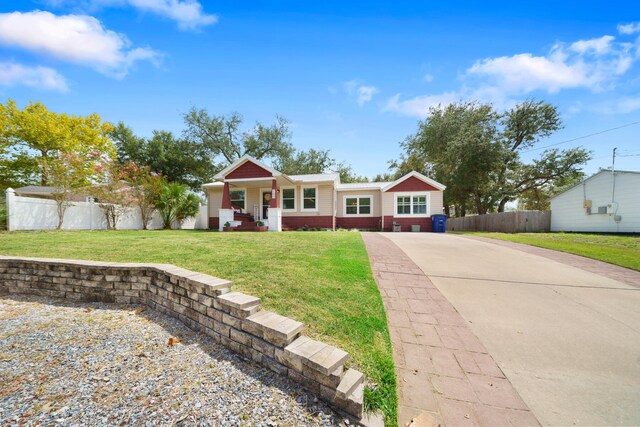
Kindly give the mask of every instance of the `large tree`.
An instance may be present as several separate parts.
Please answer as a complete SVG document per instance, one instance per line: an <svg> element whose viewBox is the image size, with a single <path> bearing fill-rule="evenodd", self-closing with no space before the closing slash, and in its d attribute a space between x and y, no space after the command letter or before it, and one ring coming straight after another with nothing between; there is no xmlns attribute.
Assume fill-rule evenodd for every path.
<svg viewBox="0 0 640 427"><path fill-rule="evenodd" d="M192 108L184 117L186 128L181 138L175 137L171 132L154 130L152 138L146 139L136 136L131 129L122 123L118 123L110 135L117 147L119 160L123 163L132 161L140 165L148 165L151 170L163 175L169 182L177 182L188 185L192 190L198 191L203 183L210 181L217 172L245 155L249 155L259 160L271 163L273 167L287 174L309 174L333 172L340 174L342 182L366 181L366 178L356 175L349 164L336 161L330 154L329 150L298 150L289 142L290 134L287 120L277 116L275 123L268 125L257 123L250 129L242 130L242 117L235 112L227 116L210 115L205 109Z"/></svg>
<svg viewBox="0 0 640 427"><path fill-rule="evenodd" d="M521 158L522 151L532 148L541 140L561 128L562 124L556 107L541 101L528 100L503 113L499 113L490 105L477 102L464 102L431 108L428 118L420 122L417 133L408 137L402 144L405 152L399 161L391 164L399 171L417 170L447 185L445 196L445 207L455 206L457 215L464 216L468 210L481 214L491 211L503 211L507 203L525 194L531 194L537 189L548 188L580 174L579 167L589 159L589 153L581 148L562 150L546 150L531 163L525 163Z"/></svg>
<svg viewBox="0 0 640 427"><path fill-rule="evenodd" d="M184 134L187 138L198 143L203 150L218 162L216 169L220 169L245 155L249 155L259 160L285 157L292 154L294 149L289 141L290 133L287 120L278 116L275 123L267 125L258 122L252 127L246 130L241 129L243 120L241 115L233 113L226 117L211 115L204 109L198 109L194 107L184 116L186 127Z"/></svg>
<svg viewBox="0 0 640 427"><path fill-rule="evenodd" d="M9 99L6 104L0 104L0 182L4 185L15 185L37 183L48 186L50 179L50 164L63 154L73 153L90 166L96 158L95 154L115 154L113 145L107 134L113 129L110 123L102 121L99 115L95 113L87 116L78 116L50 111L46 106L38 102L27 105L23 109L19 109L14 101Z"/></svg>

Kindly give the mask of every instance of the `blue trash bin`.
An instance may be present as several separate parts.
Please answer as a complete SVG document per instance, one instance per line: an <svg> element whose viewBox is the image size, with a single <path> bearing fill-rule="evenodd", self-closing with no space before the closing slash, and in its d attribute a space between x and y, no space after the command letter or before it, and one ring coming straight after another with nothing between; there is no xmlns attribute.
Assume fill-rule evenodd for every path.
<svg viewBox="0 0 640 427"><path fill-rule="evenodd" d="M432 223L432 231L434 232L438 232L442 233L446 232L446 224L447 216L442 214L431 215Z"/></svg>

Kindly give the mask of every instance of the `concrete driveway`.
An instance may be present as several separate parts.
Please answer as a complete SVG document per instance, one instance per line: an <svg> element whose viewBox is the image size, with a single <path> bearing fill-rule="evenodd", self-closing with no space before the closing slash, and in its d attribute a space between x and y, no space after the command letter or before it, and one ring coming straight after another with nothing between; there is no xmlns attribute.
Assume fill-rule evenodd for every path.
<svg viewBox="0 0 640 427"><path fill-rule="evenodd" d="M543 425L640 425L640 288L540 256L499 245L455 235L434 233L384 233L417 264L467 321L524 400Z"/></svg>

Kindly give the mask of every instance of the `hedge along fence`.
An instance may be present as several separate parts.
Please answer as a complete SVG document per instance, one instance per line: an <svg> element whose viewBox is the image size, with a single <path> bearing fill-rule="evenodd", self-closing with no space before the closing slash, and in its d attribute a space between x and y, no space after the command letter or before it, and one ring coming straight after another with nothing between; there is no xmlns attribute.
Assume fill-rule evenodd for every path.
<svg viewBox="0 0 640 427"><path fill-rule="evenodd" d="M217 342L272 370L304 385L334 408L358 420L362 419L364 378L363 374L353 369L345 370L344 366L349 354L337 348L301 335L303 323L260 309L260 299L243 293L230 291L233 282L166 264L139 264L29 258L0 256L0 293L41 295L83 302L109 302L144 305L180 320L192 329L207 334Z"/></svg>
<svg viewBox="0 0 640 427"><path fill-rule="evenodd" d="M546 232L550 231L551 211L526 210L509 212L495 213L483 215L468 216L457 218L448 218L446 228L450 231L475 231L498 232L510 233L525 232Z"/></svg>

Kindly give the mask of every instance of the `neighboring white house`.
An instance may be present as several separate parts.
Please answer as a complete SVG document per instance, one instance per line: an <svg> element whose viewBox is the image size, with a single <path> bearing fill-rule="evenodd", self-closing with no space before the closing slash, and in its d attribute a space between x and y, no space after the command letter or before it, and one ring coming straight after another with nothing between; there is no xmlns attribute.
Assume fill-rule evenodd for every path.
<svg viewBox="0 0 640 427"><path fill-rule="evenodd" d="M636 233L640 232L640 171L619 171L603 170L586 179L581 183L551 198L551 231L596 232L607 232Z"/></svg>

